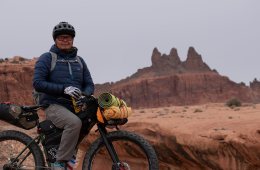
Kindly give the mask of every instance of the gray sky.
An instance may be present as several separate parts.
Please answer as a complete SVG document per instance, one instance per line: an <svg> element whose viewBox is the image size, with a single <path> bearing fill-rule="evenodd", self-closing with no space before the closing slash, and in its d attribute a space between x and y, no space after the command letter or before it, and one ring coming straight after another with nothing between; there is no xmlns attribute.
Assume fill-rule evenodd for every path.
<svg viewBox="0 0 260 170"><path fill-rule="evenodd" d="M169 54L172 47L177 48L180 57L183 62L186 58L188 49L192 45L202 57L204 61L208 64L210 68L215 69L222 75L228 76L232 80L238 83L242 81L247 84L255 78L260 79L260 58L259 54L260 26L260 0L219 0L215 1L203 0L133 0L129 1L117 0L98 0L94 1L84 0L46 0L42 1L30 0L2 0L0 4L0 19L1 23L0 40L0 58L11 57L17 55L27 58L36 57L49 50L53 42L51 34L53 27L61 21L67 21L73 25L76 29L76 35L74 45L79 49L78 54L84 58L90 70L95 83L114 82L131 75L141 68L151 66L151 56L153 48L156 46L161 53Z"/></svg>

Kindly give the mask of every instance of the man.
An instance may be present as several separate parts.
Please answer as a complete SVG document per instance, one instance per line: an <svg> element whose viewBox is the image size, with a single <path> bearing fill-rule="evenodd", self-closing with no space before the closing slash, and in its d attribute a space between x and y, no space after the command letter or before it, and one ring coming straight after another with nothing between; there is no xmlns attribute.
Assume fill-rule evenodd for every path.
<svg viewBox="0 0 260 170"><path fill-rule="evenodd" d="M65 169L66 162L70 160L73 156L78 139L82 123L81 121L74 112L72 101L72 98L76 99L79 98L82 92L88 95L92 95L94 91L94 84L86 64L82 58L77 56L77 48L73 46L73 42L75 35L75 31L73 26L66 22L61 22L54 27L52 35L55 42L55 44L51 47L50 52L45 53L40 56L35 66L33 82L33 85L36 91L41 92L40 100L40 104L49 104L49 107L45 109L46 118L52 121L56 127L63 129L61 141L57 154L56 162L51 165L55 169ZM53 56L52 58L51 52L57 55L56 63L54 68L52 68Z"/></svg>

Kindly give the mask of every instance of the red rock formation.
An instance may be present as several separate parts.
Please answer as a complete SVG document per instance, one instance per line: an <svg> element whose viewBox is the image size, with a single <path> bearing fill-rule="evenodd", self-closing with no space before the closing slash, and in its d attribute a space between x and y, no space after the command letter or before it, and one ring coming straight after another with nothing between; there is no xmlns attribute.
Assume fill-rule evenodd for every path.
<svg viewBox="0 0 260 170"><path fill-rule="evenodd" d="M171 69L169 70L176 69L181 65L181 62L176 49L174 47L171 51L169 55L163 54L162 56L161 54L156 47L153 51L152 58L152 66L154 69L161 70L163 67L166 71L166 69Z"/></svg>
<svg viewBox="0 0 260 170"><path fill-rule="evenodd" d="M254 101L258 103L259 101L260 103L260 81L259 81L256 79L254 79L253 82L250 82L250 88L251 88L253 92L252 92L254 97Z"/></svg>
<svg viewBox="0 0 260 170"><path fill-rule="evenodd" d="M156 47L153 51L152 56L152 66L140 69L134 74L128 78L117 82L113 84L97 85L96 90L97 95L105 91L109 91L125 99L132 107L156 107L174 105L183 105L198 104L208 102L224 102L232 98L236 98L244 102L251 102L255 101L255 97L252 94L252 90L243 84L238 84L228 79L227 77L219 75L216 71L210 69L208 65L203 62L201 55L198 54L193 47L190 47L188 51L188 56L185 62L181 62L176 49L172 49L169 55L161 54Z"/></svg>
<svg viewBox="0 0 260 170"><path fill-rule="evenodd" d="M0 65L0 82L1 80L0 87L0 102L4 102L7 101L18 104L31 104L32 102L32 86L33 66L30 64L4 64Z"/></svg>
<svg viewBox="0 0 260 170"><path fill-rule="evenodd" d="M141 69L138 70L137 73L133 74L130 78L134 79L141 78L148 78L160 76L164 76L171 75L179 73L208 72L212 72L212 71L203 61L201 55L198 54L193 47L190 47L188 51L188 56L186 61L182 62L179 57L178 54L177 50L174 48L172 48L169 55L163 54L162 56L160 52L159 52L157 48L154 48L151 59L152 61L152 66Z"/></svg>
<svg viewBox="0 0 260 170"><path fill-rule="evenodd" d="M200 72L204 72L202 71L208 72L206 71L211 71L207 64L204 63L202 59L201 55L198 54L193 47L190 47L188 51L188 55L186 60L183 64L184 68L189 71Z"/></svg>
<svg viewBox="0 0 260 170"><path fill-rule="evenodd" d="M111 92L123 98L133 107L157 107L173 105L186 105L203 103L208 102L224 102L232 98L237 98L244 102L260 102L260 90L256 87L258 83L255 81L251 84L251 88L243 84L238 84L228 79L227 77L219 75L216 71L211 70L207 64L203 62L201 55L198 54L193 47L189 47L188 54L186 61L181 61L175 48L172 49L169 55L163 54L162 56L156 47L151 56L152 66L140 69L130 77L114 83L97 84L95 94L97 96L103 92ZM7 101L12 101L21 104L32 104L32 85L33 67L36 59L30 60L19 57L15 57L4 62L0 66L0 91L1 93L0 102Z"/></svg>
<svg viewBox="0 0 260 170"><path fill-rule="evenodd" d="M240 84L237 84L231 81L226 77L221 76L213 72L209 73L195 73L191 74L189 73L177 74L169 76L159 77L148 79L132 80L131 83L117 83L104 89L110 89L101 91L110 91L118 96L123 98L134 107L155 107L175 105L185 105L198 104L210 102L224 102L231 98L235 98L239 99L244 102L252 101L253 99L250 92L250 88Z"/></svg>

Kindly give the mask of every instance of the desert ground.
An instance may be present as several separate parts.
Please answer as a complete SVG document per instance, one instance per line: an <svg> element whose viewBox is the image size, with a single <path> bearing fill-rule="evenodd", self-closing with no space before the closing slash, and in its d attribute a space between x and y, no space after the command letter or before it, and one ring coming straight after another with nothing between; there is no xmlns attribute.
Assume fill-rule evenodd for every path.
<svg viewBox="0 0 260 170"><path fill-rule="evenodd" d="M147 129L139 131L149 138L151 133L147 130L154 132L158 136L152 138L153 142L159 153L159 158L169 164L174 166L168 169L172 169L178 167L181 169L260 169L260 104L244 104L240 107L228 107L223 103L211 103L207 104L192 106L178 106L150 109L144 109L136 110L135 112L129 120L129 124L138 124L138 129ZM172 152L162 152L160 145L165 145ZM174 159L168 159L174 156L178 157ZM160 169L164 169L162 165ZM182 151L179 151L181 147Z"/></svg>
<svg viewBox="0 0 260 170"><path fill-rule="evenodd" d="M208 104L189 106L175 106L158 108L140 109L134 109L132 114L129 118L128 123L120 128L126 130L133 131L139 134L148 140L154 147L158 156L160 164L160 169L164 170L175 169L225 169L229 170L236 169L260 169L260 104L245 103L239 107L228 107L223 103L208 103ZM82 154L87 148L87 146L96 136L93 131L82 143L80 149L78 163L78 170L80 166ZM1 121L0 131L8 129L19 129ZM21 130L31 135L36 135L36 129L28 131Z"/></svg>

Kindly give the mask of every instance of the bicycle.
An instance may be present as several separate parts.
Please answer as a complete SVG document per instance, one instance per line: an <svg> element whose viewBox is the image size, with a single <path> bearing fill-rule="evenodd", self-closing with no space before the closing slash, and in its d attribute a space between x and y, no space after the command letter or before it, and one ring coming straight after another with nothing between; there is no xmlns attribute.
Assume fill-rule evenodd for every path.
<svg viewBox="0 0 260 170"><path fill-rule="evenodd" d="M154 148L142 137L132 132L121 130L117 127L127 123L127 118L121 119L113 119L104 122L100 122L98 116L98 110L100 107L96 100L90 100L88 96L83 98L82 102L87 109L83 113L80 118L85 117L82 120L82 125L81 134L78 141L78 144L89 134L91 129L96 125L97 129L95 132L99 132L100 137L90 144L88 151L84 155L82 169L91 170L105 169L120 170L133 170L137 169L150 170L159 170L158 160ZM37 122L37 129L38 135L33 138L22 132L13 130L8 130L0 132L0 149L0 164L3 164L3 170L24 169L32 169L41 170L50 168L50 163L55 160L55 156L62 133L62 129L58 129L49 120L44 120L40 122L38 117ZM47 106L41 105L35 105L31 106L22 106L23 113L30 112L38 115L37 111ZM108 131L108 128L112 130Z"/></svg>

